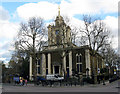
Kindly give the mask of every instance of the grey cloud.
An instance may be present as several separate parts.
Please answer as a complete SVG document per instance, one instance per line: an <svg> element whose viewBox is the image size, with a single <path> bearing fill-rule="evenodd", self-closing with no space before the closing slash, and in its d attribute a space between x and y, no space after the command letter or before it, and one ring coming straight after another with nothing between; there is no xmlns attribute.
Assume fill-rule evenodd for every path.
<svg viewBox="0 0 120 94"><path fill-rule="evenodd" d="M8 50L10 46L10 43L9 42L5 43L4 45L2 45L1 49L4 50Z"/></svg>
<svg viewBox="0 0 120 94"><path fill-rule="evenodd" d="M10 17L9 12L6 10L1 6L0 7L0 20L8 20Z"/></svg>

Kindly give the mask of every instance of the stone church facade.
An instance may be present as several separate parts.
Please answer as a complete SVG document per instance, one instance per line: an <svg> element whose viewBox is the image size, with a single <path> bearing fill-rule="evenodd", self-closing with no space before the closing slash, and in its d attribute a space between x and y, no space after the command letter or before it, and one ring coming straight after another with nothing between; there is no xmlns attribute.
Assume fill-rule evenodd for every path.
<svg viewBox="0 0 120 94"><path fill-rule="evenodd" d="M45 76L48 74L58 74L65 77L65 76L70 77L75 73L77 73L82 76L87 76L91 77L93 73L93 70L96 75L98 74L98 69L103 68L104 66L103 58L98 54L97 53L95 57L94 55L94 65L92 61L93 60L93 56L91 54L91 49L87 46L83 46L79 47L72 43L71 36L71 28L65 24L65 23L62 16L60 15L60 11L59 11L55 21L55 25L49 25L48 28L48 46L44 46L42 51L37 54L38 55L37 58L37 76ZM30 73L29 75L31 80L32 74L32 58L30 58Z"/></svg>

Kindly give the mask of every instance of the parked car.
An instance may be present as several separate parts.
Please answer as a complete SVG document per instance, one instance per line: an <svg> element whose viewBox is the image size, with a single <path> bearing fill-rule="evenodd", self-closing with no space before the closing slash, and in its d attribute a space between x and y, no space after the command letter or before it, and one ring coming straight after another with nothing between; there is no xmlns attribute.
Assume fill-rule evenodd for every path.
<svg viewBox="0 0 120 94"><path fill-rule="evenodd" d="M60 81L64 80L64 77L61 76L57 74L52 74L50 75L46 75L46 80L53 81Z"/></svg>
<svg viewBox="0 0 120 94"><path fill-rule="evenodd" d="M47 76L45 78L41 76L38 76L37 79L37 85L42 84L43 86L46 85L50 85L54 82L60 82L64 80L64 77L61 76L57 74L53 74L49 75L45 75Z"/></svg>

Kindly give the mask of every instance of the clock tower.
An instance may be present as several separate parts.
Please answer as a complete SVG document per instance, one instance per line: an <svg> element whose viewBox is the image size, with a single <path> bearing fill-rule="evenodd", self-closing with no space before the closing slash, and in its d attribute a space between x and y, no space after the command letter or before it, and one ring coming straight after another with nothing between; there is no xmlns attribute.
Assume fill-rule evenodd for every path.
<svg viewBox="0 0 120 94"><path fill-rule="evenodd" d="M58 15L55 20L55 24L53 25L49 25L48 28L48 46L50 46L55 45L53 46L57 45L70 44L71 44L71 31L70 33L71 29L69 26L68 27L64 21L63 17L60 15L60 6L58 9Z"/></svg>

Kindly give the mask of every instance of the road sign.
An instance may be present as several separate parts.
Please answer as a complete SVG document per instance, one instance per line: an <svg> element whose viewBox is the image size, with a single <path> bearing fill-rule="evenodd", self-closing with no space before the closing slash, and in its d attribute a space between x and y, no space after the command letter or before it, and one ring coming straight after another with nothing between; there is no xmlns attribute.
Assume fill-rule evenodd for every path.
<svg viewBox="0 0 120 94"><path fill-rule="evenodd" d="M100 72L100 68L98 68L98 75Z"/></svg>

